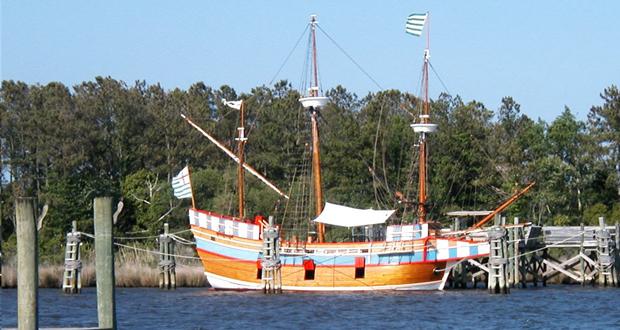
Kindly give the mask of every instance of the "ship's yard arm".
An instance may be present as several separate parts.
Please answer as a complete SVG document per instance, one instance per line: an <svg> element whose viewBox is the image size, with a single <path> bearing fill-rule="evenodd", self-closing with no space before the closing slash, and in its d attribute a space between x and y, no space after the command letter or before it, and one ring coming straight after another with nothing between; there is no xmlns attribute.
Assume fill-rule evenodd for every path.
<svg viewBox="0 0 620 330"><path fill-rule="evenodd" d="M183 114L180 115L184 118L187 122L201 133L231 158L238 163L240 162L239 158L231 151L209 134ZM284 193L266 178L253 168L245 162L243 162L243 166L248 172L252 174L281 196L289 200L289 196Z"/></svg>
<svg viewBox="0 0 620 330"><path fill-rule="evenodd" d="M527 186L513 195L492 212L475 225L470 228L473 229L477 229L481 227L495 217L495 215L499 214L531 189L535 185L534 181Z"/></svg>

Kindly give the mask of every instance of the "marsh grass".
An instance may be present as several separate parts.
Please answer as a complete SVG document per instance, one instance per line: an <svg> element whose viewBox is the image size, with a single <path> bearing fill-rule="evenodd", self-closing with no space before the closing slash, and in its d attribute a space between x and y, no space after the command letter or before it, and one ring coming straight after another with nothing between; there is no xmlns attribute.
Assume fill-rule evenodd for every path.
<svg viewBox="0 0 620 330"><path fill-rule="evenodd" d="M117 287L159 287L159 271L158 266L159 256L155 254L130 248L120 247L115 254L115 278ZM204 270L199 260L181 258L177 258L176 267L177 287L200 287L207 286ZM64 271L64 265L39 264L39 288L61 288ZM87 251L83 256L83 263L81 277L82 287L91 287L96 285L95 260L93 251ZM14 258L7 258L8 262L2 265L2 288L15 288L17 284L16 263ZM194 256L194 248L182 246L177 251L177 255ZM134 248L145 249L145 247L137 245Z"/></svg>

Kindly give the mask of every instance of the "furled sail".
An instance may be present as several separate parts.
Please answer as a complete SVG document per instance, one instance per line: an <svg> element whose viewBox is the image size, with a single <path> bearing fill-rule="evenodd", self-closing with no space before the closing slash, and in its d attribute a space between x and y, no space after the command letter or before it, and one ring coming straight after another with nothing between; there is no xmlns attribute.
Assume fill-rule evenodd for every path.
<svg viewBox="0 0 620 330"><path fill-rule="evenodd" d="M315 222L344 227L351 227L362 226L385 223L385 222L396 210L384 210L362 209L353 208L326 202L324 209L318 217L313 220Z"/></svg>

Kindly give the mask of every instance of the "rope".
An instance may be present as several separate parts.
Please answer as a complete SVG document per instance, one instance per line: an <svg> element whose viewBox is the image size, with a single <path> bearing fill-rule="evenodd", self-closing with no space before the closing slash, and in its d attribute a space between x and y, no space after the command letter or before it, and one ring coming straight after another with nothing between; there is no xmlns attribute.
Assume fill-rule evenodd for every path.
<svg viewBox="0 0 620 330"><path fill-rule="evenodd" d="M547 249L556 245L559 245L563 243L581 235L583 235L586 233L579 233L575 235L574 235L554 244L548 245L541 248L530 251L510 257L511 258L517 258L541 251ZM449 267L447 267L443 269L437 269L437 271L445 271L450 270L461 263L469 259L465 258L456 263ZM513 241L511 242L515 242L517 241Z"/></svg>
<svg viewBox="0 0 620 330"><path fill-rule="evenodd" d="M158 235L154 235L150 236L146 236L126 237L114 237L115 240L131 240L148 239L157 238L160 236ZM187 230L182 230L177 232L171 233L169 233L170 236L179 234L192 231L190 230L192 229L185 229ZM92 234L83 232L78 232L88 237L93 239L96 237Z"/></svg>
<svg viewBox="0 0 620 330"><path fill-rule="evenodd" d="M320 25L317 24L317 26L322 33L347 57L350 61L356 65L358 69L368 77L380 90L384 89L379 83L354 60L337 42L328 34L322 29Z"/></svg>
<svg viewBox="0 0 620 330"><path fill-rule="evenodd" d="M169 238L170 237L177 242L184 245L195 245L196 243L186 239L173 234L169 234Z"/></svg>
<svg viewBox="0 0 620 330"><path fill-rule="evenodd" d="M178 258L192 259L197 260L201 260L201 258L200 257L186 256L167 253L163 253L151 250L144 249L131 246L115 242L114 245L139 251L145 252L158 255L171 256Z"/></svg>
<svg viewBox="0 0 620 330"><path fill-rule="evenodd" d="M514 256L515 257L521 257L530 254L535 253L554 246L557 245L559 245L565 242L574 238L586 234L582 232L567 238L559 242L549 245L543 247L532 251L525 252L525 253Z"/></svg>
<svg viewBox="0 0 620 330"><path fill-rule="evenodd" d="M270 80L269 84L270 86L280 73L283 68L286 64L296 49L300 42L303 38L310 25L308 23L300 36L294 46L291 50L288 55L271 80Z"/></svg>
<svg viewBox="0 0 620 330"><path fill-rule="evenodd" d="M437 72L436 71L431 62L429 60L429 65L431 68L433 72L437 78L440 82L447 93L447 94L451 95L450 91L448 89Z"/></svg>
<svg viewBox="0 0 620 330"><path fill-rule="evenodd" d="M114 237L115 240L134 240L147 239L156 238L160 236L158 235L155 235L151 236L147 236L129 237Z"/></svg>

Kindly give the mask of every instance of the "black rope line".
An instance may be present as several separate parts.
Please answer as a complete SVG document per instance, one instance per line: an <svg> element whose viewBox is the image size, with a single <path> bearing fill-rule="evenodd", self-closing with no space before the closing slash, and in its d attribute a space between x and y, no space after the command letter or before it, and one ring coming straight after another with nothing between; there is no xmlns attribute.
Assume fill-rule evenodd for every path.
<svg viewBox="0 0 620 330"><path fill-rule="evenodd" d="M309 25L306 25L305 29L303 31L292 49L287 56L282 64L279 68L276 73L270 81L269 84L270 86L280 73L281 71L287 63L290 58L295 50L296 50L300 42L308 29Z"/></svg>
<svg viewBox="0 0 620 330"><path fill-rule="evenodd" d="M384 89L368 72L363 69L364 68L354 60L337 42L326 32L322 29L320 25L317 24L317 26L322 33L343 53L346 57L356 65L358 69L368 77L380 90Z"/></svg>

